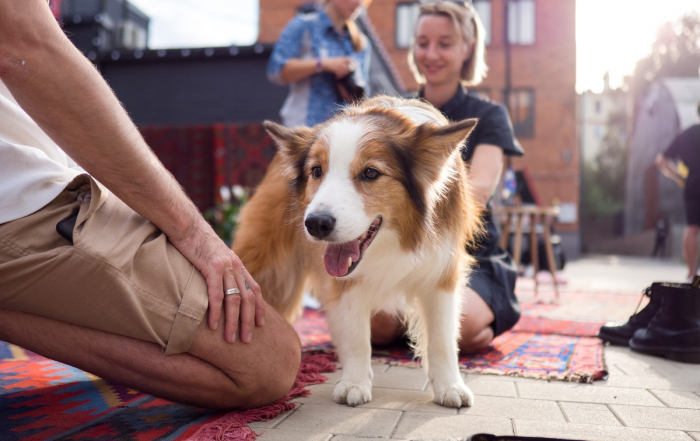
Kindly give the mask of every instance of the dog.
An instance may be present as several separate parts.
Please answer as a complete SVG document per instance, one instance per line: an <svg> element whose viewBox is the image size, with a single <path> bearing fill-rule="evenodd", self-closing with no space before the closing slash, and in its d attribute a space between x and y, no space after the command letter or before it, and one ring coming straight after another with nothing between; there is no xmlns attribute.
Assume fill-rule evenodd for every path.
<svg viewBox="0 0 700 441"><path fill-rule="evenodd" d="M241 213L233 249L261 287L265 300L291 322L299 315L305 285L324 305L332 339L343 368L343 376L331 395L335 402L355 406L371 401L371 370L370 317L379 309L401 314L416 355L421 358L433 388L435 403L450 407L471 406L474 399L459 373L457 348L461 309L461 288L465 286L473 260L464 249L466 244L473 241L480 231L479 210L468 188L467 170L460 156L461 146L478 121L473 119L450 123L434 108L425 102L380 96L349 107L328 121L313 127L286 128L267 120L263 125L279 148L260 186Z"/></svg>

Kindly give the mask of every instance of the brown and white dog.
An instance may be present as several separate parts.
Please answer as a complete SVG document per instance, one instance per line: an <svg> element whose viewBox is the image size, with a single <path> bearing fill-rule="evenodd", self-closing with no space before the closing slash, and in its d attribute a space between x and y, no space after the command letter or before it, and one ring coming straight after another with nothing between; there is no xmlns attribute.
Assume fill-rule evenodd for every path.
<svg viewBox="0 0 700 441"><path fill-rule="evenodd" d="M243 209L233 248L261 287L265 299L291 323L300 312L303 289L307 285L324 306L334 345L344 368L342 378L333 392L333 400L353 406L371 401L371 368L370 317L379 309L402 314L417 355L422 358L434 391L434 402L449 407L471 406L474 396L465 385L459 372L457 341L459 335L461 288L465 286L472 259L465 251L465 245L480 231L479 212L470 195L465 167L460 156L460 147L477 122L473 119L450 124L437 110L421 101L379 97L348 108L330 120L314 127L286 128L268 121L264 125L280 148L253 198Z"/></svg>

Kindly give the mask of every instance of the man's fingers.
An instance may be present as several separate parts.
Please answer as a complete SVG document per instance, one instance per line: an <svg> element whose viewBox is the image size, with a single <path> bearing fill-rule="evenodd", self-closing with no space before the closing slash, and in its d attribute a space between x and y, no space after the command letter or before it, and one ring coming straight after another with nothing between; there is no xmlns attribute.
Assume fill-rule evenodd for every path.
<svg viewBox="0 0 700 441"><path fill-rule="evenodd" d="M245 279L250 287L255 297L255 325L260 327L265 325L265 309L263 305L264 303L262 295L260 286L253 278L247 270L248 269L243 268L243 272Z"/></svg>
<svg viewBox="0 0 700 441"><path fill-rule="evenodd" d="M221 316L222 302L224 295L223 291L224 287L223 287L221 274L219 269L219 272L215 271L209 274L206 280L208 288L209 307L208 322L210 329L214 330L218 329L219 323Z"/></svg>
<svg viewBox="0 0 700 441"><path fill-rule="evenodd" d="M256 301L255 296L248 282L244 276L241 264L241 267L235 275L236 281L241 288L241 307L240 316L241 340L245 343L250 343L252 340L252 335L255 324L256 308Z"/></svg>
<svg viewBox="0 0 700 441"><path fill-rule="evenodd" d="M224 335L227 342L234 343L238 332L239 324L239 319L241 304L241 291L234 275L234 268L227 268L224 272L223 278L224 282L224 290L239 291L225 295L224 303L226 308L225 327Z"/></svg>

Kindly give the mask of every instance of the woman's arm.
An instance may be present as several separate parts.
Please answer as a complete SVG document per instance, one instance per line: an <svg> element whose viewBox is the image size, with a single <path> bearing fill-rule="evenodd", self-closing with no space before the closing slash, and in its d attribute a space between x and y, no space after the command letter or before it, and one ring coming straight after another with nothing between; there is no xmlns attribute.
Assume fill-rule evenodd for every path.
<svg viewBox="0 0 700 441"><path fill-rule="evenodd" d="M490 144L478 144L470 161L469 174L469 179L473 194L478 202L485 207L491 197L495 191L501 178L504 162L504 156L503 151L500 147Z"/></svg>
<svg viewBox="0 0 700 441"><path fill-rule="evenodd" d="M280 76L281 82L285 84L296 82L309 77L319 72L319 66L321 72L330 72L334 74L336 78L342 78L351 72L354 68L352 59L349 57L331 57L333 58L315 59L304 59L292 58L287 61L281 71Z"/></svg>

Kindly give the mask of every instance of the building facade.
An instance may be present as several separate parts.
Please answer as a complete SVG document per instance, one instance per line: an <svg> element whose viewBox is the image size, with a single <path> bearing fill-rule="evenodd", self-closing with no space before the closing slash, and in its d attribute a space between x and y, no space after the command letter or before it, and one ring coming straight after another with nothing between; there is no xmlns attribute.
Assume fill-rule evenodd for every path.
<svg viewBox="0 0 700 441"><path fill-rule="evenodd" d="M486 54L490 73L478 90L483 95L507 105L518 138L526 152L525 157L513 159L512 168L526 168L534 183L542 205L560 204L563 212L556 227L561 236L568 255L575 258L580 248L579 199L580 173L577 122L575 15L575 0L474 0L473 4L479 12L486 29L487 37ZM416 90L418 86L408 67L407 54L417 13L419 2L402 0L375 0L368 8L366 14L368 27L379 36L408 90ZM283 29L303 0L260 0L259 43L274 43Z"/></svg>

